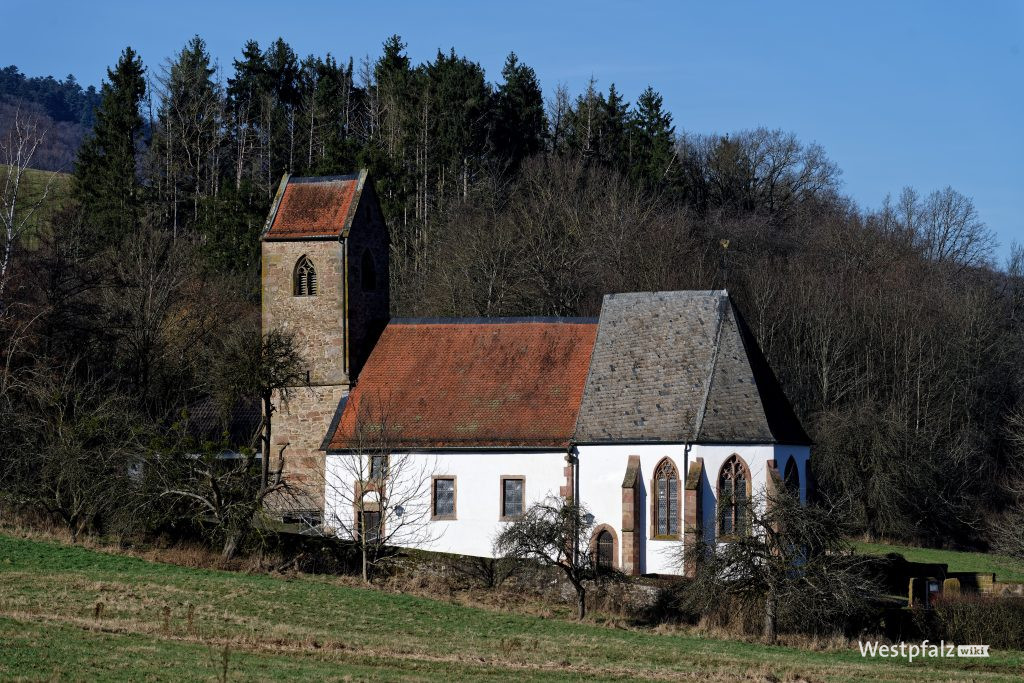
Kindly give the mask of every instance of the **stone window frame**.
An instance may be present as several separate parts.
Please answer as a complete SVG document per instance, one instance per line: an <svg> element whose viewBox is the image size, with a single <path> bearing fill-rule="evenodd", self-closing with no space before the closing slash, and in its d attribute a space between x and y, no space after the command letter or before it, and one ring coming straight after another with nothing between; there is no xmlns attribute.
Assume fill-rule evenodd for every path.
<svg viewBox="0 0 1024 683"><path fill-rule="evenodd" d="M521 518L526 510L526 479L525 475L500 475L499 494L499 521L513 521ZM516 515L505 515L505 480L518 480L522 482L522 509L520 513Z"/></svg>
<svg viewBox="0 0 1024 683"><path fill-rule="evenodd" d="M356 534L353 534L354 540L360 541L363 533L363 514L368 513L378 513L378 536L373 542L377 543L386 536L383 512L381 508L381 491L376 485L357 485L353 502L354 529ZM375 502L365 502L366 496L374 493L378 494Z"/></svg>
<svg viewBox="0 0 1024 683"><path fill-rule="evenodd" d="M319 295L318 278L315 265L310 257L306 254L302 254L297 260L293 268L292 277L292 293L293 297L313 297Z"/></svg>
<svg viewBox="0 0 1024 683"><path fill-rule="evenodd" d="M750 501L752 493L752 478L749 466L739 454L734 452L723 461L716 478L716 497L717 507L715 517L715 536L720 540L734 539L749 532L749 529L742 531L737 531L737 507L735 503L727 506L723 504L722 491L722 478L727 468L734 462L739 465L744 476L746 501ZM732 524L732 531L728 533L722 533L722 515L728 508ZM749 525L750 520L746 520L745 525Z"/></svg>
<svg viewBox="0 0 1024 683"><path fill-rule="evenodd" d="M610 524L602 523L593 529L589 545L592 560L595 570L598 570L599 555L598 540L600 535L605 532L609 533L612 539L612 571L619 571L621 566L620 557L620 547L618 535L615 530Z"/></svg>
<svg viewBox="0 0 1024 683"><path fill-rule="evenodd" d="M369 470L367 476L367 481L376 482L385 480L388 478L390 467L390 453L374 453L369 455ZM374 472L374 461L378 459L383 459L383 471L376 476Z"/></svg>
<svg viewBox="0 0 1024 683"><path fill-rule="evenodd" d="M456 475L441 474L439 475L432 475L431 480L431 521L452 521L457 520L457 505L458 487ZM436 482L439 480L451 480L453 501L452 506L452 513L440 515L436 513Z"/></svg>
<svg viewBox="0 0 1024 683"><path fill-rule="evenodd" d="M679 468L670 456L666 456L659 460L652 473L650 492L650 528L649 539L654 540L680 540L682 536L682 519L683 491ZM661 471L667 465L671 466L675 476L677 497L676 495L675 525L676 533L658 534L659 521L658 510L658 489L657 484Z"/></svg>

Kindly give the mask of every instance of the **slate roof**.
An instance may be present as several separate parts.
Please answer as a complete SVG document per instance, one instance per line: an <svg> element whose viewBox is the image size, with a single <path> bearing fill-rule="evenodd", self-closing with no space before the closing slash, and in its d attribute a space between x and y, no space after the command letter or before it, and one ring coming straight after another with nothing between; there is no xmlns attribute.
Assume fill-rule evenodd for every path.
<svg viewBox="0 0 1024 683"><path fill-rule="evenodd" d="M263 237L270 240L279 239L335 238L347 236L366 176L365 171L357 175L314 177L284 177L271 209Z"/></svg>
<svg viewBox="0 0 1024 683"><path fill-rule="evenodd" d="M597 338L577 422L576 443L629 442L774 443L810 443L755 340L725 290L619 294L607 295L603 301Z"/></svg>
<svg viewBox="0 0 1024 683"><path fill-rule="evenodd" d="M436 320L393 320L382 333L344 406L326 448L330 451L358 447L360 440L357 418L361 416L362 435L367 433L367 423L386 422L388 446L402 448L502 447L507 448L565 448L571 442L597 329L593 319L490 319L466 321Z"/></svg>

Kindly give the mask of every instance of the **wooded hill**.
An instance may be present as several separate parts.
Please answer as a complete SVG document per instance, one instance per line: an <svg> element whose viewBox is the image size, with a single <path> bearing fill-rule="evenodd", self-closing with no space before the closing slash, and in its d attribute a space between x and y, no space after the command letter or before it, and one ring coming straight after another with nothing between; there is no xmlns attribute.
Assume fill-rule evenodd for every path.
<svg viewBox="0 0 1024 683"><path fill-rule="evenodd" d="M1003 268L994 262L994 239L969 199L951 188L899 189L877 210L867 211L841 192L840 171L822 148L783 131L760 129L710 135L684 134L652 87L630 103L611 85L570 94L563 86L543 91L534 71L512 55L491 82L479 64L453 50L414 65L397 35L384 42L381 56L357 64L328 55L299 57L285 41L246 44L221 81L202 39L195 38L163 64L146 65L128 48L103 83L92 132L78 153L72 205L53 219L52 238L41 250L15 252L3 296L6 335L20 339L4 371L32 381L75 387L80 399L105 395L104 410L126 411L145 425L167 425L202 396L222 395L207 368L233 336L257 327L258 235L281 174L320 175L370 169L386 210L392 245L393 316L594 315L604 292L726 287L734 294L816 444L813 462L819 493L867 534L935 544L999 545L1008 552L1024 552L1020 534L1024 423L1021 369L1024 253L1016 249ZM47 407L7 380L5 410L31 413Z"/></svg>

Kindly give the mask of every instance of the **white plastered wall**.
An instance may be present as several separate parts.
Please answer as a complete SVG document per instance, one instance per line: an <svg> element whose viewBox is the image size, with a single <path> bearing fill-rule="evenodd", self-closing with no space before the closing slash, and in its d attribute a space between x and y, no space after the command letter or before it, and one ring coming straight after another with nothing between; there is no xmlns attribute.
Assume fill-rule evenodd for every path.
<svg viewBox="0 0 1024 683"><path fill-rule="evenodd" d="M500 519L502 476L524 476L524 509L548 496L557 495L566 481L564 474L566 452L467 451L410 453L417 459L422 458L427 475L455 477L456 516L454 520L427 521L429 531L420 535L412 545L425 550L488 557L492 555L492 543L507 523ZM335 515L347 520L353 516L351 496L355 483L343 459L353 457L342 454L331 454L326 457L325 525L330 526ZM426 497L417 509L430 511L430 485L423 487Z"/></svg>
<svg viewBox="0 0 1024 683"><path fill-rule="evenodd" d="M799 465L801 498L806 500L809 447L803 446L741 445L693 445L675 444L613 445L583 445L578 448L580 499L595 517L595 525L608 524L615 532L622 562L622 483L630 455L640 457L641 498L636 521L640 542L641 573L682 574L679 563L681 542L651 539L650 521L650 494L653 471L665 456L671 458L680 473L680 505L685 502L685 483L690 461L703 457L704 467L701 488L705 540L715 541L717 480L722 465L733 453L741 456L751 471L752 490L764 491L768 461L775 459L781 474L791 456ZM521 476L525 477L524 503L525 507L556 494L565 483L565 452L454 451L413 453L428 465L427 471L439 476L453 476L456 480L456 519L429 521L430 532L414 547L439 552L491 557L493 540L507 523L500 520L501 476ZM351 499L337 492L354 490L354 482L344 466L342 454L330 454L326 459L325 523L330 526L333 515L352 517ZM430 500L425 499L420 509L429 509ZM429 487L423 488L429 498Z"/></svg>
<svg viewBox="0 0 1024 683"><path fill-rule="evenodd" d="M675 444L611 445L579 445L579 485L580 499L595 516L595 525L606 524L613 528L618 539L620 556L622 551L622 485L629 457L634 455L640 458L640 478L642 485L635 526L640 544L641 573L680 574L681 541L652 539L650 514L652 477L655 469L664 457L671 458L678 471L681 483L680 504L685 504L685 485L689 464L697 458L703 458L704 470L700 490L703 513L702 523L707 541L713 543L716 526L717 480L721 467L731 455L738 454L751 470L752 491L763 491L766 482L767 462L773 459L781 459L779 466L784 468L787 457L796 456L800 465L802 499L806 492L806 465L810 450L807 446L789 447L766 445L687 445ZM685 509L680 515L685 520Z"/></svg>

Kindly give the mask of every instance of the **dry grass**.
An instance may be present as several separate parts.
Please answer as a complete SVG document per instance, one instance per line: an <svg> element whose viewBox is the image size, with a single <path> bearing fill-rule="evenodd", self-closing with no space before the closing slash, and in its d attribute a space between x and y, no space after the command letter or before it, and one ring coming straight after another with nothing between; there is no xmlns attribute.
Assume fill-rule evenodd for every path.
<svg viewBox="0 0 1024 683"><path fill-rule="evenodd" d="M418 597L406 591L428 594L444 589L434 578L398 577L379 590L357 587L354 579L293 574L286 576L186 568L46 541L0 536L0 678L147 679L220 677L227 652L228 678L239 679L493 679L560 680L572 678L678 680L1013 680L1023 661L1020 653L999 653L994 659L967 667L960 662L916 663L865 660L841 641L798 642L772 647L668 627L652 630L571 623L554 613L530 616L531 600L516 606L508 596L495 598L484 591L451 592L442 600ZM178 557L192 563L217 562L215 555L179 548L133 550L139 556Z"/></svg>

